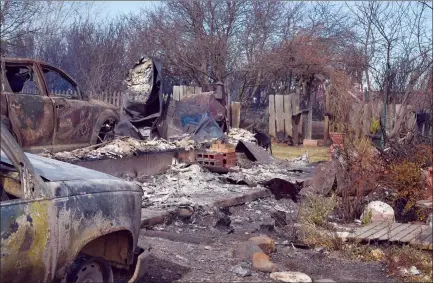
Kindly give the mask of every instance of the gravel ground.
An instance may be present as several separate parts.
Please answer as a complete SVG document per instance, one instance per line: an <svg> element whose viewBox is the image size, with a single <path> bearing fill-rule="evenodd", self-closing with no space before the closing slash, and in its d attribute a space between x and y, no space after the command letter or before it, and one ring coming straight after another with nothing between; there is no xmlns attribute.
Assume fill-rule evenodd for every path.
<svg viewBox="0 0 434 283"><path fill-rule="evenodd" d="M183 236L182 240L176 240L149 236L150 231L142 230L139 240L139 244L149 243L152 247L152 254L147 273L138 281L147 283L160 282L273 282L268 273L252 271L251 276L241 277L231 272L231 268L240 262L232 257L233 251L240 242L247 240L251 237L263 234L268 235L276 241L276 252L270 255L271 260L278 265L280 271L296 271L306 273L314 280L323 279L331 279L338 282L396 282L396 280L388 277L382 264L378 262L363 262L344 259L339 253L324 253L318 250L312 250L293 247L282 241L292 238L290 234L277 227L272 231L265 230L260 228L260 223L270 218L271 212L278 210L287 211L287 219L295 216L298 205L287 199L276 200L268 198L229 209L231 224L227 227L213 227L216 222L223 214L218 211L200 211L187 221L175 220L165 224L154 227L152 233L166 233L176 236ZM197 239L204 239L205 243L196 243Z"/></svg>

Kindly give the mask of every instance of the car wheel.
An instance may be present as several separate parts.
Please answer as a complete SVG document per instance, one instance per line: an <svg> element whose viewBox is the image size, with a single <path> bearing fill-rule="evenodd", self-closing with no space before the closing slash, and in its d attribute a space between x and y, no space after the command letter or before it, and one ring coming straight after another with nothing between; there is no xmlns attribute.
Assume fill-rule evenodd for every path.
<svg viewBox="0 0 434 283"><path fill-rule="evenodd" d="M104 123L104 124L100 129L97 139L96 143L98 144L104 142L113 140L115 135L114 134L114 129L116 122L115 120L109 120Z"/></svg>
<svg viewBox="0 0 434 283"><path fill-rule="evenodd" d="M80 256L73 264L71 271L68 275L67 282L82 283L89 283L93 282L104 283L113 283L113 274L112 269L110 265L106 260L99 258L89 258Z"/></svg>

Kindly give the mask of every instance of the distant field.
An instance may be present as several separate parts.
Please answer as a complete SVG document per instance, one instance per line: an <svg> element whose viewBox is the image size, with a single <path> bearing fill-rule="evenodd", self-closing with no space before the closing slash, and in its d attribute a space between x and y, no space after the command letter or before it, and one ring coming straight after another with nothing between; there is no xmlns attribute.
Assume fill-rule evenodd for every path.
<svg viewBox="0 0 434 283"><path fill-rule="evenodd" d="M272 146L272 151L274 156L283 159L291 159L299 157L307 151L309 156L310 162L327 161L329 158L328 147L306 147L300 146L298 147L282 145L274 144Z"/></svg>

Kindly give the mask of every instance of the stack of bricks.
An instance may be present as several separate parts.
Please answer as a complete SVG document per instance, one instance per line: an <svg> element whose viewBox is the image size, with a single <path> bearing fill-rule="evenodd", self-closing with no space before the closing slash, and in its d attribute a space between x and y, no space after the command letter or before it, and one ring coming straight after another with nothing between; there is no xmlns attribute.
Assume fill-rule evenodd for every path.
<svg viewBox="0 0 434 283"><path fill-rule="evenodd" d="M225 168L236 167L237 163L236 155L234 146L217 142L210 147L210 149L205 152L201 152L197 153L196 159L199 164L205 166L223 167Z"/></svg>

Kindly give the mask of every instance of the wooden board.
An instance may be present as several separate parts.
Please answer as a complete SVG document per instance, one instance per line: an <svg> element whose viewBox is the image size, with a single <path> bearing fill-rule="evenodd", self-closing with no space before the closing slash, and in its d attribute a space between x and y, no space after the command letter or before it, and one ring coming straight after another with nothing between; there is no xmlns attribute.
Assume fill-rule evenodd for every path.
<svg viewBox="0 0 434 283"><path fill-rule="evenodd" d="M180 99L180 86L173 86L173 99L177 101L181 100Z"/></svg>
<svg viewBox="0 0 434 283"><path fill-rule="evenodd" d="M329 138L329 118L328 116L324 116L324 141L326 142Z"/></svg>
<svg viewBox="0 0 434 283"><path fill-rule="evenodd" d="M180 100L184 100L183 99L186 95L187 90L186 88L188 87L184 86L180 86Z"/></svg>
<svg viewBox="0 0 434 283"><path fill-rule="evenodd" d="M299 133L304 134L303 129L304 125L303 127L304 121L304 114L302 114L304 113L300 114L299 122L298 127L299 125L298 131Z"/></svg>
<svg viewBox="0 0 434 283"><path fill-rule="evenodd" d="M366 239L371 240L379 240L379 238L384 236L387 235L391 235L392 231L397 228L403 224L397 223L390 223L388 226L383 229L382 229L376 233L373 234Z"/></svg>
<svg viewBox="0 0 434 283"><path fill-rule="evenodd" d="M410 227L411 224L394 223L397 225L394 227L392 226L393 229L388 230L384 235L379 237L378 240L380 241L384 241L389 239L401 232L409 227Z"/></svg>
<svg viewBox="0 0 434 283"><path fill-rule="evenodd" d="M307 117L306 134L305 138L310 139L312 139L312 120L313 100L312 94L310 94L310 97L308 107L309 113L308 111Z"/></svg>
<svg viewBox="0 0 434 283"><path fill-rule="evenodd" d="M370 230L375 227L381 224L382 223L374 223L360 228L350 235L351 238L359 238L359 236Z"/></svg>
<svg viewBox="0 0 434 283"><path fill-rule="evenodd" d="M383 222L380 223L374 227L366 231L358 236L361 239L365 239L367 240L370 236L375 234L384 229L388 229L386 228L390 227L391 223Z"/></svg>
<svg viewBox="0 0 434 283"><path fill-rule="evenodd" d="M279 133L284 133L284 115L283 108L284 106L283 95L275 95L275 99L276 119L276 132Z"/></svg>
<svg viewBox="0 0 434 283"><path fill-rule="evenodd" d="M191 95L195 94L195 87L189 86L186 87L186 91L185 95L188 96L186 95Z"/></svg>
<svg viewBox="0 0 434 283"><path fill-rule="evenodd" d="M394 241L398 241L406 236L421 226L419 225L410 225L409 227L403 230L399 233L395 235L390 238L389 237L389 241L394 242Z"/></svg>
<svg viewBox="0 0 434 283"><path fill-rule="evenodd" d="M239 152L244 152L249 159L260 162L262 164L268 164L272 162L273 162L273 158L272 158L270 153L261 147L256 145L255 144L240 140L237 146L236 147L236 151Z"/></svg>
<svg viewBox="0 0 434 283"><path fill-rule="evenodd" d="M231 105L231 126L234 128L239 128L240 122L240 114L241 106L240 102L232 102Z"/></svg>
<svg viewBox="0 0 434 283"><path fill-rule="evenodd" d="M417 228L410 233L405 236L398 241L405 243L410 242L416 238L422 235L423 232L428 229L432 229L431 228L424 225L421 225L421 226Z"/></svg>
<svg viewBox="0 0 434 283"><path fill-rule="evenodd" d="M274 95L270 95L268 96L269 100L269 135L273 137L276 137L276 127L275 108L275 104Z"/></svg>
<svg viewBox="0 0 434 283"><path fill-rule="evenodd" d="M194 89L194 93L197 94L201 94L202 92L202 88L200 87L195 87Z"/></svg>
<svg viewBox="0 0 434 283"><path fill-rule="evenodd" d="M285 135L288 136L292 137L293 133L292 132L292 113L291 100L289 95L285 95L283 96L284 100L284 125Z"/></svg>
<svg viewBox="0 0 434 283"><path fill-rule="evenodd" d="M367 241L385 241L398 243L409 244L420 248L432 250L433 234L432 227L422 224L410 224L396 223L378 222L360 228L353 233L349 235L348 239Z"/></svg>

